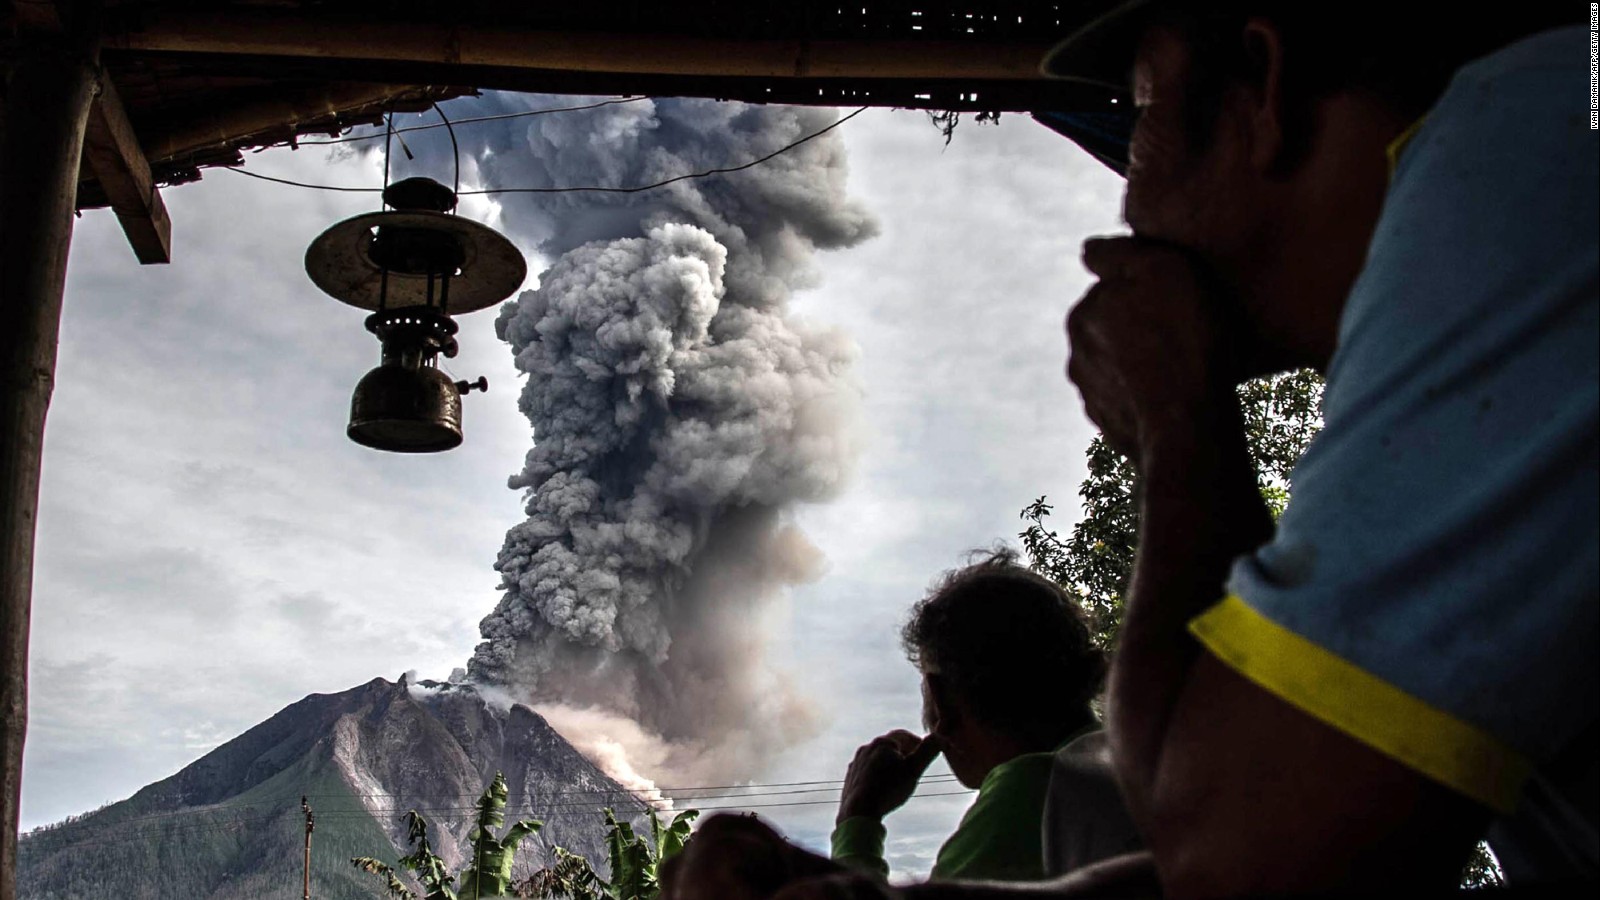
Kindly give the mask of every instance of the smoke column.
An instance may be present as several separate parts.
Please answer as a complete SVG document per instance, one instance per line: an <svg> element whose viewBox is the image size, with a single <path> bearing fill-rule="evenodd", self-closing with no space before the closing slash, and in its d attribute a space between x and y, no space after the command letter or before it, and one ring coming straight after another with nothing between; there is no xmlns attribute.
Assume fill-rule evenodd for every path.
<svg viewBox="0 0 1600 900"><path fill-rule="evenodd" d="M527 698L580 748L617 773L693 785L755 776L766 756L812 732L815 722L805 701L766 662L767 622L790 586L817 577L822 560L786 514L796 503L826 500L843 486L857 454L854 421L860 392L849 375L855 346L838 331L808 325L788 310L791 292L814 283L814 251L848 247L876 233L873 217L846 196L844 146L831 132L752 169L631 195L584 193L514 196L500 210L508 228L554 259L535 289L504 305L495 326L528 377L519 404L534 428L535 444L509 486L526 491L527 520L509 530L496 564L504 591L469 665L471 679ZM588 111L512 120L472 162L477 182L490 186L635 185L761 157L836 120L834 111L692 100L646 100ZM561 103L503 95L491 99L510 110Z"/></svg>

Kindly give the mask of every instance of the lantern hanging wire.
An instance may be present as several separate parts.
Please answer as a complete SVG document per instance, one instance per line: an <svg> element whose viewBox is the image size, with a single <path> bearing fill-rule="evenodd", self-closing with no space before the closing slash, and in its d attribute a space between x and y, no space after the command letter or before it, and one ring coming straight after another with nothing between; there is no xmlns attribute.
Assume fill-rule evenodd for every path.
<svg viewBox="0 0 1600 900"><path fill-rule="evenodd" d="M453 194L459 195L461 166L459 145L451 122L445 115L439 104L435 101L433 108L445 126L451 142L454 161L454 179L452 189ZM452 214L456 208L452 207Z"/></svg>

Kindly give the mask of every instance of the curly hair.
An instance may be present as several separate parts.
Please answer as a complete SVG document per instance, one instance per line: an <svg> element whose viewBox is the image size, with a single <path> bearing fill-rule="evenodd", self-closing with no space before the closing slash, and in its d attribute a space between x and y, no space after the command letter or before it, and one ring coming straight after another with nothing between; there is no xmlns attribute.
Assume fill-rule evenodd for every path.
<svg viewBox="0 0 1600 900"><path fill-rule="evenodd" d="M945 573L925 597L914 605L901 639L909 660L924 674L937 674L984 724L1038 748L1052 747L1094 719L1089 702L1098 695L1106 673L1105 655L1093 644L1087 614L1058 585L1017 563L1014 552L1003 548L968 566Z"/></svg>

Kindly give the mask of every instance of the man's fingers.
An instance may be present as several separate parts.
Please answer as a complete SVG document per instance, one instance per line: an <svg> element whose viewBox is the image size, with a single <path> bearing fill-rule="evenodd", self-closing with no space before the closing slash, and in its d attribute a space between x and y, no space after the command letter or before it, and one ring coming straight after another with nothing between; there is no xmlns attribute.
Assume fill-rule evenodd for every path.
<svg viewBox="0 0 1600 900"><path fill-rule="evenodd" d="M912 767L919 775L927 769L942 750L942 743L930 735L920 740L918 745L908 756L908 761Z"/></svg>
<svg viewBox="0 0 1600 900"><path fill-rule="evenodd" d="M1103 278L1121 277L1126 275L1130 266L1145 246L1145 242L1130 236L1095 237L1086 240L1082 246L1081 257L1084 266L1090 272Z"/></svg>
<svg viewBox="0 0 1600 900"><path fill-rule="evenodd" d="M921 737L907 730L897 729L886 734L882 737L891 742L897 751L903 756L907 756L914 752L922 741Z"/></svg>
<svg viewBox="0 0 1600 900"><path fill-rule="evenodd" d="M1145 267L1162 265L1189 258L1189 254L1178 246L1146 238L1128 235L1090 238L1083 244L1081 259L1086 269L1103 278L1124 278L1138 274Z"/></svg>

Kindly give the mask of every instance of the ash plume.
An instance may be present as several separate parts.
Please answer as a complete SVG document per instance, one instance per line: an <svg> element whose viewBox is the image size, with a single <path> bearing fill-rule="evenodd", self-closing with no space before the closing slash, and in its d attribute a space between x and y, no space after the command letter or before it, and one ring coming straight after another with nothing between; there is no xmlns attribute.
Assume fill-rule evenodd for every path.
<svg viewBox="0 0 1600 900"><path fill-rule="evenodd" d="M836 330L809 325L788 309L792 291L813 284L815 250L848 247L876 233L873 217L846 196L844 146L831 132L744 172L686 181L639 194L562 193L507 200L500 212L508 228L554 259L535 289L504 305L495 326L528 377L519 401L533 428L535 444L509 486L526 491L527 520L510 529L496 564L504 591L468 668L472 681L505 688L545 710L574 743L628 757L612 767L690 784L756 775L767 756L815 728L809 706L766 661L771 622L788 587L817 576L821 556L789 520L794 504L828 499L844 485L856 456L857 387L849 375L855 346ZM480 184L542 187L641 184L764 156L835 121L834 111L684 100L647 100L577 113L514 120L473 161ZM506 95L501 104L536 103Z"/></svg>

